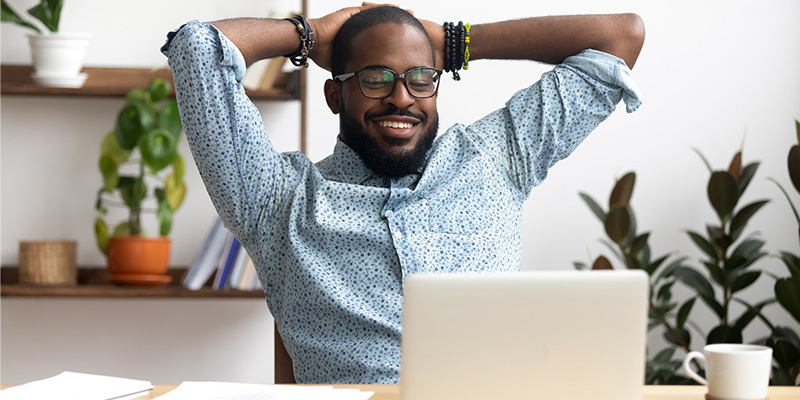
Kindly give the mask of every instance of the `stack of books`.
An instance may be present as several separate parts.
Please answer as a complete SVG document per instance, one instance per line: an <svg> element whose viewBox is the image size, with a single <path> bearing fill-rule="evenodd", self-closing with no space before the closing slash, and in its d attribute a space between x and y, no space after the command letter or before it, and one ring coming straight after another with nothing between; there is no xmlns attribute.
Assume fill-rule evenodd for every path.
<svg viewBox="0 0 800 400"><path fill-rule="evenodd" d="M225 227L219 217L215 216L213 223L182 282L183 286L192 290L197 290L203 287L213 278L211 287L216 290L232 289L241 290L260 290L261 286L252 260L237 238Z"/></svg>
<svg viewBox="0 0 800 400"><path fill-rule="evenodd" d="M242 81L242 85L246 90L267 91L273 89L286 87L290 78L290 74L282 70L287 59L284 57L276 57L271 59L261 60L256 62L249 66Z"/></svg>

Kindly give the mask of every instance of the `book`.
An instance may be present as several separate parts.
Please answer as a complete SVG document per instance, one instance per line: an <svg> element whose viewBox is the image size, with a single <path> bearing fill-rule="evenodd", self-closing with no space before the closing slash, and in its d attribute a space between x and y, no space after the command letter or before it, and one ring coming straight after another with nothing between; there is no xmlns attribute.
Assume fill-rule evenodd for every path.
<svg viewBox="0 0 800 400"><path fill-rule="evenodd" d="M220 258L218 266L217 275L213 284L212 288L216 290L225 289L229 277L240 248L240 243L233 234L229 234L229 239L227 243L226 249L222 257Z"/></svg>
<svg viewBox="0 0 800 400"><path fill-rule="evenodd" d="M231 289L240 289L242 282L242 278L247 261L249 256L244 248L241 246L233 266L227 287Z"/></svg>
<svg viewBox="0 0 800 400"><path fill-rule="evenodd" d="M216 215L211 226L188 271L182 282L183 286L193 290L198 290L207 282L214 272L224 248L226 239L230 233L224 226L220 218Z"/></svg>

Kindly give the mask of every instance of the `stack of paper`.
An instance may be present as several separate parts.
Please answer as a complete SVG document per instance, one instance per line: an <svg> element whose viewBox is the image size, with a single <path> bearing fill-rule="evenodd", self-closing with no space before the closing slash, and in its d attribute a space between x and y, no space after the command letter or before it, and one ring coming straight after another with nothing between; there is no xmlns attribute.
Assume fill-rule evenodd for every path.
<svg viewBox="0 0 800 400"><path fill-rule="evenodd" d="M153 388L151 382L139 380L69 372L64 372L53 377L25 384L0 391L0 400L35 400L48 399L71 400L128 400L147 395Z"/></svg>
<svg viewBox="0 0 800 400"><path fill-rule="evenodd" d="M156 400L368 400L375 392L363 392L356 389L342 389L325 386L268 385L213 382L194 382L188 381L180 384L177 388L166 394L156 398Z"/></svg>

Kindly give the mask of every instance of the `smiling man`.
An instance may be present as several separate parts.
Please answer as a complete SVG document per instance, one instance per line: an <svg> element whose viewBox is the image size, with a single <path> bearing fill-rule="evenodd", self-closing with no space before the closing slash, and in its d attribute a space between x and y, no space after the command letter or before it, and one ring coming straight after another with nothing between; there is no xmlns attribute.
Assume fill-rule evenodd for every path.
<svg viewBox="0 0 800 400"><path fill-rule="evenodd" d="M569 155L579 143L624 100L630 113L640 104L629 74L645 39L641 20L633 14L529 18L475 26L443 25L418 20L403 9L364 4L314 19L277 20L248 18L202 23L194 21L169 34L163 50L172 68L181 116L196 163L213 202L225 224L238 237L254 261L272 313L293 363L297 382L350 383L396 383L399 375L403 281L410 273L516 271L520 265L520 228L522 203L552 165ZM258 60L284 55L301 65L309 58L333 74L323 87L328 107L341 118L334 154L315 164L300 153L277 153L270 144L257 109L246 96L240 83L246 66ZM501 108L469 125L457 124L438 136L437 92L443 69L453 71L479 59L522 59L557 64L552 70L519 91ZM500 70L495 79L505 79Z"/></svg>

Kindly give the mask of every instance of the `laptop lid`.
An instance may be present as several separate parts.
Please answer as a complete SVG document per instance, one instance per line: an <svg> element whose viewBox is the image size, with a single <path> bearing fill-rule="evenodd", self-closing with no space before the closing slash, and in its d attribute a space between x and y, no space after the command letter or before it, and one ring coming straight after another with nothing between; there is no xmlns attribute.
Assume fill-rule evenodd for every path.
<svg viewBox="0 0 800 400"><path fill-rule="evenodd" d="M647 273L639 271L530 271L499 274L422 274L409 276L405 282L400 384L402 400L481 399L547 399L640 400L644 377L649 285Z"/></svg>

